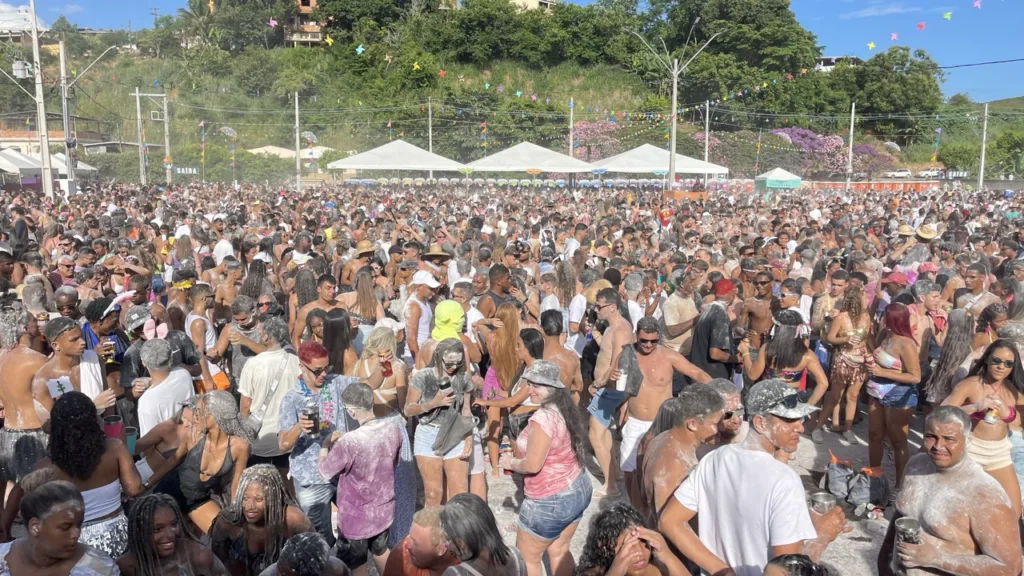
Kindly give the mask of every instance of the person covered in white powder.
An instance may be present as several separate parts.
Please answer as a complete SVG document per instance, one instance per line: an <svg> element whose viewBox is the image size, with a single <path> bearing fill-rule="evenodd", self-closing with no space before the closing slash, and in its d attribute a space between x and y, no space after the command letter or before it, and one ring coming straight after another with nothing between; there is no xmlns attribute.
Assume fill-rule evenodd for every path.
<svg viewBox="0 0 1024 576"><path fill-rule="evenodd" d="M140 351L141 362L150 374L150 378L138 378L134 383L132 393L139 396L137 412L139 424L139 433L142 437L163 421L171 419L184 403L194 396L194 390L191 374L183 368L172 366L172 350L170 342L160 339L147 340Z"/></svg>
<svg viewBox="0 0 1024 576"><path fill-rule="evenodd" d="M105 410L114 405L115 396L113 391L106 389L104 368L96 352L87 349L81 328L77 322L69 318L60 317L49 321L45 327L44 334L53 351L52 357L39 369L33 380L33 398L38 401L38 406L48 411L52 409L53 402L63 394L73 390L82 392L94 402L98 410Z"/></svg>
<svg viewBox="0 0 1024 576"><path fill-rule="evenodd" d="M720 447L703 458L664 507L658 528L688 558L709 574L729 574L730 567L736 576L761 576L769 560L781 554L802 553L817 561L826 547L845 528L845 517L841 506L822 516L810 513L801 480L795 471L774 457L777 450L795 453L803 427L802 421L818 408L799 402L798 391L779 379L768 379L755 384L747 394L745 409L750 418L749 432L743 442ZM694 516L699 516L699 538L688 523Z"/></svg>
<svg viewBox="0 0 1024 576"><path fill-rule="evenodd" d="M878 571L883 576L894 574L897 569L905 569L908 576L920 574L955 574L963 576L1013 576L1020 574L1022 567L1018 522L1005 491L977 462L968 456L968 446L971 440L971 422L968 415L956 406L939 406L925 419L924 454L915 454L907 463L903 488L896 502L896 510L878 555ZM901 518L917 519L919 544L903 541L896 542L897 522Z"/></svg>

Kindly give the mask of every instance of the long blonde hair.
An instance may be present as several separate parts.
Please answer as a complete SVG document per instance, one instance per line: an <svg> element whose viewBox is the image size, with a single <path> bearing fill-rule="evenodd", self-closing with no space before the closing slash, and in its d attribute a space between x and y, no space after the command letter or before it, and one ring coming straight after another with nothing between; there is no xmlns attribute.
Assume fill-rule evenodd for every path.
<svg viewBox="0 0 1024 576"><path fill-rule="evenodd" d="M183 235L175 241L174 249L176 258L179 264L185 260L194 258L193 251L193 246L189 235Z"/></svg>
<svg viewBox="0 0 1024 576"><path fill-rule="evenodd" d="M383 326L378 326L371 331L364 344L364 348L360 359L368 359L377 355L382 352L390 352L393 357L396 353L396 338L394 333L390 328Z"/></svg>
<svg viewBox="0 0 1024 576"><path fill-rule="evenodd" d="M516 352L516 344L520 330L519 325L519 312L513 303L507 302L500 305L495 312L495 317L502 322L503 326L495 331L490 353L490 361L502 389L507 392L512 386L521 361Z"/></svg>
<svg viewBox="0 0 1024 576"><path fill-rule="evenodd" d="M356 272L354 280L355 290L357 295L355 308L358 314L362 316L368 320L376 318L378 302L373 290L373 282L371 272L369 266L364 266Z"/></svg>

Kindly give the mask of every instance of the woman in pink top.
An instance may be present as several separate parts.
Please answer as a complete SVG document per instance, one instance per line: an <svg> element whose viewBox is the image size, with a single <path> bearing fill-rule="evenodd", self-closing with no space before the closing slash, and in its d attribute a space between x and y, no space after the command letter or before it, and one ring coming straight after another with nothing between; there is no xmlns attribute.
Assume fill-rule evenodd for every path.
<svg viewBox="0 0 1024 576"><path fill-rule="evenodd" d="M559 379L559 366L549 361L536 359L521 377L529 384L530 400L541 406L533 414L527 426L517 439L517 446L523 458L513 458L508 454L502 455L500 466L524 475L526 500L520 506L516 546L522 554L529 576L543 575L542 555L547 550L554 576L571 576L575 565L568 545L592 497L592 485L584 466L583 428L570 394Z"/></svg>

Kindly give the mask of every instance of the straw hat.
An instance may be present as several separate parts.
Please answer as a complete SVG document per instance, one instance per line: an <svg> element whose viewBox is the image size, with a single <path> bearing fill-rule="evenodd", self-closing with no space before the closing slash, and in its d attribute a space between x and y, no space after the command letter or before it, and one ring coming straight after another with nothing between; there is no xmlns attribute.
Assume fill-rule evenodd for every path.
<svg viewBox="0 0 1024 576"><path fill-rule="evenodd" d="M431 245L428 251L421 255L424 260L431 258L435 258L443 260L447 260L451 258L451 255L446 252L441 248L440 244L434 244Z"/></svg>
<svg viewBox="0 0 1024 576"><path fill-rule="evenodd" d="M924 224L916 229L916 235L921 238L927 240L931 240L938 236L938 232L934 225L930 224Z"/></svg>
<svg viewBox="0 0 1024 576"><path fill-rule="evenodd" d="M915 232L913 228L907 224L903 224L898 227L897 234L901 236L914 236Z"/></svg>
<svg viewBox="0 0 1024 576"><path fill-rule="evenodd" d="M357 243L356 248L356 256L361 257L365 255L373 255L376 250L374 245L372 241L366 240L362 240Z"/></svg>

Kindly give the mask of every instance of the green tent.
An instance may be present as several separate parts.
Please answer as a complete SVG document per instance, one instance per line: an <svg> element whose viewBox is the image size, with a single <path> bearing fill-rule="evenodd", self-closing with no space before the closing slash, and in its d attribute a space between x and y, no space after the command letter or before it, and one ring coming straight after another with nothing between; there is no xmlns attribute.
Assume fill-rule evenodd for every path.
<svg viewBox="0 0 1024 576"><path fill-rule="evenodd" d="M792 189L799 188L802 181L800 177L780 168L776 168L755 178L755 189Z"/></svg>

